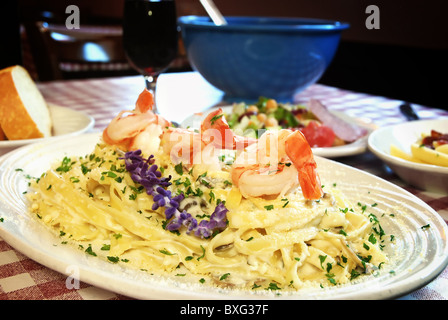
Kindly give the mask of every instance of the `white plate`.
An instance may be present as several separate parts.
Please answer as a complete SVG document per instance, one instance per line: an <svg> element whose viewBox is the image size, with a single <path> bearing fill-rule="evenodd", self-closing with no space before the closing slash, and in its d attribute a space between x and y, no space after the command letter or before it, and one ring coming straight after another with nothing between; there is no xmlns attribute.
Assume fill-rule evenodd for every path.
<svg viewBox="0 0 448 320"><path fill-rule="evenodd" d="M214 288L184 280L152 276L147 273L108 263L69 246L60 244L60 239L52 234L39 220L27 213L27 201L23 193L28 187L28 181L24 175L39 176L49 167L49 163L59 160L65 156L82 156L91 152L99 139L99 133L94 133L23 146L0 158L0 217L4 219L0 226L0 236L11 245L32 259L52 269L70 276L76 271L82 281L99 287L135 298L148 299L231 299L239 298L252 299L383 299L401 296L426 284L442 272L448 263L447 225L435 211L422 201L406 191L390 183L367 173L325 158L316 157L321 178L323 184L335 184L346 193L353 204L378 204L368 209L379 217L383 228L387 234L394 234L396 243L386 247L392 263L379 275L366 277L364 281L352 285L322 289L308 289L292 294L271 295L269 292L257 293L246 291L232 291ZM422 229L427 224L430 228Z"/></svg>
<svg viewBox="0 0 448 320"><path fill-rule="evenodd" d="M439 166L427 164L421 164L412 162L390 155L390 147L392 143L407 153L411 154L410 148L411 144L416 142L420 138L422 133L430 133L431 128L445 133L448 132L448 118L446 119L413 121L391 126L381 128L372 133L369 137L368 142L368 146L371 151L382 160L403 180L412 185L425 190L442 193L448 193L448 167Z"/></svg>
<svg viewBox="0 0 448 320"><path fill-rule="evenodd" d="M78 111L72 109L51 104L48 104L52 121L53 123L52 136L47 138L16 140L10 140L0 141L0 155L4 154L20 146L32 143L39 142L44 140L62 136L75 135L83 133L93 128L94 123L94 119L90 116Z"/></svg>
<svg viewBox="0 0 448 320"><path fill-rule="evenodd" d="M328 158L334 158L359 154L365 152L367 148L367 139L369 134L377 128L373 123L369 123L357 118L350 117L340 112L333 112L338 116L349 122L362 127L368 130L368 133L363 137L351 143L342 146L319 148L313 148L314 155L316 155ZM209 113L215 111L218 107L199 113L191 115L180 123L181 127L188 128L186 127L199 128L202 121ZM232 106L222 106L223 111L228 114L232 112Z"/></svg>
<svg viewBox="0 0 448 320"><path fill-rule="evenodd" d="M34 216L27 214L27 202L24 193L28 182L24 177L26 173L37 177L48 168L50 162L62 159L65 156L83 156L91 152L99 139L99 134L95 133L24 146L0 158L0 217L4 219L0 226L0 236L12 246L37 262L69 276L79 274L80 280L98 287L131 297L143 299L232 299L240 298L249 299L383 299L401 296L426 284L442 272L448 263L448 248L446 238L448 231L447 225L435 211L419 199L397 186L364 172L321 157L316 156L323 185L337 183L337 187L344 191L355 206L359 202L369 205L368 212L378 215L385 233L395 235L395 244L385 246L392 262L378 276L368 276L358 283L339 287L308 289L292 294L265 292L234 291L209 287L198 282L190 282L186 279L177 279L152 276L148 272L139 271L103 261L67 245L62 245L60 239L52 233ZM430 224L429 228L424 229L420 227ZM17 167L25 171L16 171ZM378 205L370 207L374 202Z"/></svg>

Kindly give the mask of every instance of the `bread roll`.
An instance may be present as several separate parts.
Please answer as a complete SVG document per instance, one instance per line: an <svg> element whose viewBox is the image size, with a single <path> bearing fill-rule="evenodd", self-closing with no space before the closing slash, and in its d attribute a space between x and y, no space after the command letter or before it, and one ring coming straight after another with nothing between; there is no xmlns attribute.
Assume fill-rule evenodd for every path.
<svg viewBox="0 0 448 320"><path fill-rule="evenodd" d="M41 93L27 71L22 66L12 66L0 71L0 125L7 139L12 140L39 138L51 136L52 124L50 113L47 105Z"/></svg>

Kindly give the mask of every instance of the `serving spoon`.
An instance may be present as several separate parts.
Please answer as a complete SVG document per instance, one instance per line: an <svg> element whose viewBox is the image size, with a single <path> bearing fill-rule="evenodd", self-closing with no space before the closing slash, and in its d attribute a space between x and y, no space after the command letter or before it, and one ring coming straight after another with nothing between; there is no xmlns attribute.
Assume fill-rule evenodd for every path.
<svg viewBox="0 0 448 320"><path fill-rule="evenodd" d="M225 19L214 3L213 0L200 0L201 3L204 8L214 23L219 26L222 25L226 25L227 23Z"/></svg>

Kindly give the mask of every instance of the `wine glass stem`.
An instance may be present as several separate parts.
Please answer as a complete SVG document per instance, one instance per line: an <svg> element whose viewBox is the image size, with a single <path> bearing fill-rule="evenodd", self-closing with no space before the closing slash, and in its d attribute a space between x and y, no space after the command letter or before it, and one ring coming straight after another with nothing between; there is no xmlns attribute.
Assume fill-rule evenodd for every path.
<svg viewBox="0 0 448 320"><path fill-rule="evenodd" d="M155 93L156 81L156 77L150 76L144 76L146 87L146 88L154 94Z"/></svg>
<svg viewBox="0 0 448 320"><path fill-rule="evenodd" d="M153 110L151 110L155 113L159 113L157 112L156 99L156 84L157 76L144 76L146 86L147 90L148 90L153 94L154 100Z"/></svg>

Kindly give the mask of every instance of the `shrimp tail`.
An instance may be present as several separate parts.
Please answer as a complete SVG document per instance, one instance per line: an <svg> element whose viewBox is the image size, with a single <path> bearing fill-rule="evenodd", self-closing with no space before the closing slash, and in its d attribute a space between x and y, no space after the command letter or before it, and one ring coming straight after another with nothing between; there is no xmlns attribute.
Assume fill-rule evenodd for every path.
<svg viewBox="0 0 448 320"><path fill-rule="evenodd" d="M145 88L139 95L139 96L136 102L136 108L135 110L140 113L144 113L148 111L153 109L154 102L154 98L152 93L147 89Z"/></svg>
<svg viewBox="0 0 448 320"><path fill-rule="evenodd" d="M303 194L306 199L316 200L322 197L323 193L319 176L317 172L315 166L309 165L302 168L299 172L299 182L302 189Z"/></svg>
<svg viewBox="0 0 448 320"><path fill-rule="evenodd" d="M296 131L288 137L285 142L285 152L293 163L299 173L299 181L304 197L310 200L315 200L322 197L323 193L319 176L317 172L317 165L314 159L312 151L304 135L300 131Z"/></svg>

